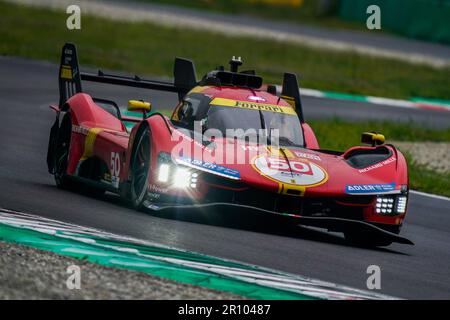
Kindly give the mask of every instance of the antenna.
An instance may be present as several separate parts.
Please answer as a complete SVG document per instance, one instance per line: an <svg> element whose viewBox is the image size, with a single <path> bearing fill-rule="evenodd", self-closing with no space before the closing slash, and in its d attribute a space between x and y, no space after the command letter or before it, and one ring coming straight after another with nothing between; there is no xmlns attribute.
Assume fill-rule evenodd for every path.
<svg viewBox="0 0 450 320"><path fill-rule="evenodd" d="M233 72L238 72L238 67L242 65L243 63L241 57L236 58L234 55L230 61L229 60L230 67L230 71Z"/></svg>

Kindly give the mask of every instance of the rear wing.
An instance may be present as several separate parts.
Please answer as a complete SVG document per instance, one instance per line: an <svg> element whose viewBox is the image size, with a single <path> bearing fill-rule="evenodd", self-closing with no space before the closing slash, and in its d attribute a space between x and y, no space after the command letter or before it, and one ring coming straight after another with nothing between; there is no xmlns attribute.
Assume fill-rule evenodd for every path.
<svg viewBox="0 0 450 320"><path fill-rule="evenodd" d="M130 77L104 73L100 70L96 73L88 73L80 72L76 47L73 43L66 43L62 49L61 61L59 71L59 91L60 95L59 104L60 109L68 99L77 93L82 92L82 85L81 80L102 83L140 88L163 91L178 93L178 96L180 100L193 88L197 85L195 66L192 61L181 58L175 58L174 69L174 83L168 82L144 79L138 76Z"/></svg>
<svg viewBox="0 0 450 320"><path fill-rule="evenodd" d="M79 67L76 46L70 42L63 45L59 73L59 88L60 94L59 105L60 109L71 96L82 91L82 85L81 80L102 83L125 86L147 89L178 93L178 97L180 102L188 92L196 86L205 84L205 79L200 83L197 81L194 63L190 60L182 58L175 58L173 72L174 78L174 82L169 82L145 79L137 76L130 77L105 73L100 70L96 73L88 73L80 72ZM243 86L253 88L259 88L262 83L262 78L256 76L251 72L225 72L223 68L207 74L217 80L213 83L225 84L237 86ZM291 73L284 73L281 97L290 103L296 111L301 122L303 123L304 119L299 86L296 75ZM206 80L210 79L206 76Z"/></svg>

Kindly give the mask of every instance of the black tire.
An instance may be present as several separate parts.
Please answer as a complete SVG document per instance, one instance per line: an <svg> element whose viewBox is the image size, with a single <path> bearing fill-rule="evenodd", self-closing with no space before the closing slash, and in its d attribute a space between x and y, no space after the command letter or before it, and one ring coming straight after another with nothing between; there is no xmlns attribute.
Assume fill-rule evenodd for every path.
<svg viewBox="0 0 450 320"><path fill-rule="evenodd" d="M143 209L143 204L146 199L148 184L148 179L151 155L150 134L148 127L145 127L140 133L136 139L136 142L130 163L131 180L130 187L130 195L131 205L136 209Z"/></svg>
<svg viewBox="0 0 450 320"><path fill-rule="evenodd" d="M58 134L57 140L57 144L55 154L55 171L54 176L57 187L63 189L73 189L73 182L69 180L66 172L68 163L68 159L70 147L71 135L72 128L71 119L70 113L66 113L63 118Z"/></svg>
<svg viewBox="0 0 450 320"><path fill-rule="evenodd" d="M68 158L70 146L72 126L70 113L66 113L63 118L59 131L57 141L56 151L55 172L54 176L57 188L78 192L86 195L98 197L104 194L105 190L78 183L70 179L67 173Z"/></svg>
<svg viewBox="0 0 450 320"><path fill-rule="evenodd" d="M345 239L348 244L360 247L379 247L388 246L393 243L392 242L392 241L384 238L370 237L365 233L364 232L352 231L354 230L350 231L345 231L344 233Z"/></svg>

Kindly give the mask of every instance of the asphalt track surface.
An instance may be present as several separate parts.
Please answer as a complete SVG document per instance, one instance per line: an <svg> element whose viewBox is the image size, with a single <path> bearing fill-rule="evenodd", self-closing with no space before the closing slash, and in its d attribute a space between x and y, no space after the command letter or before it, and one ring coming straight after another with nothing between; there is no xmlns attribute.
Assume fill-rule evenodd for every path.
<svg viewBox="0 0 450 320"><path fill-rule="evenodd" d="M209 214L172 217L158 216L130 209L114 195L108 194L98 198L57 189L52 178L47 172L45 160L49 129L54 117L47 104L57 101L57 66L18 59L0 58L0 207L22 211L151 241L175 247L263 266L359 288L366 289L367 271L368 265L378 265L381 269L381 293L404 298L450 298L450 201L412 194L410 198L410 211L401 234L417 244L413 246L394 244L385 249L370 249L347 246L340 235L299 227L287 228L277 224L268 224L263 217L238 217ZM175 96L154 92L143 92L136 89L90 85L85 91L97 91L97 96L115 98L121 103L130 98L141 98L150 96L155 106L169 105L176 100ZM338 110L338 114L355 113L357 109L366 110L364 106L347 106L339 102L313 99L303 99L308 114L320 116L327 111L316 112L321 107ZM433 117L434 111L418 111L417 117L428 121L438 121L438 117L449 117L441 112ZM387 109L373 106L378 116L396 114L395 108Z"/></svg>

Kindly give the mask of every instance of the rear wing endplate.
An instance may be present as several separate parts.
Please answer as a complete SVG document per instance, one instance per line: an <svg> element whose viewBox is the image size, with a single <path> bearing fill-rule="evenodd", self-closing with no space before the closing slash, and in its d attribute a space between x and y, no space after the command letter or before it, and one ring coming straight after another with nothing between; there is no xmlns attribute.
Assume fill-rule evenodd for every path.
<svg viewBox="0 0 450 320"><path fill-rule="evenodd" d="M107 74L99 70L97 73L88 73L80 72L79 67L76 46L71 43L67 43L63 46L59 74L59 87L60 95L59 104L60 109L68 99L77 93L82 92L82 87L81 80L102 83L148 89L178 93L179 100L181 100L191 89L197 85L196 74L194 63L189 60L181 58L176 58L174 65L174 83L169 82L144 79L138 76L131 77L111 74Z"/></svg>
<svg viewBox="0 0 450 320"><path fill-rule="evenodd" d="M300 91L298 81L296 75L291 73L285 73L283 79L281 98L289 102L296 111L301 122L304 123L304 118L301 100L300 95Z"/></svg>
<svg viewBox="0 0 450 320"><path fill-rule="evenodd" d="M82 92L81 81L78 62L77 53L75 45L71 43L66 43L63 47L61 57L59 72L59 93L60 91L59 107L61 108L66 101L72 96L77 93Z"/></svg>

